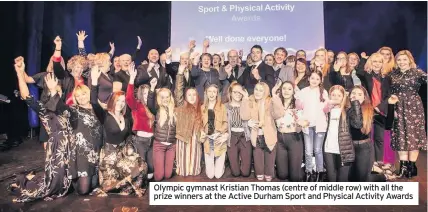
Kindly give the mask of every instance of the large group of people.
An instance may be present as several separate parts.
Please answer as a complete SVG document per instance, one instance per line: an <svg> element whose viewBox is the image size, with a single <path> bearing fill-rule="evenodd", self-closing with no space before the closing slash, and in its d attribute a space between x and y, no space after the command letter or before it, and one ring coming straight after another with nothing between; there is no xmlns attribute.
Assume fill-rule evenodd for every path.
<svg viewBox="0 0 428 212"><path fill-rule="evenodd" d="M286 48L280 47L263 59L263 48L255 44L244 62L242 51L231 50L225 54L209 54L209 40L204 40L202 53L194 52L196 41L189 42L189 52L181 53L178 67L172 64L170 47L160 55L156 49L150 50L146 60L137 66L134 61L140 51L142 43L139 37L136 51L133 56L126 54L114 58L114 43L109 53L87 54L84 47L85 31L77 33L79 54L65 61L61 54L62 41L59 36L54 39L55 50L46 71L32 76L26 75L24 57L14 59L21 97L38 115L43 126L40 137L45 149L45 170L43 179L36 182L33 174L18 177L12 188L20 194L14 201L24 202L40 199L50 200L74 191L81 195L106 196L110 193L143 196L148 180L160 181L167 180L175 174L181 176L198 176L204 170L208 178L221 178L228 166L233 177L251 177L253 172L256 180L269 182L274 178L296 182L347 182L388 181L397 178L411 178L417 175L416 163L419 151L427 148L424 111L418 92L421 85L427 81L426 73L417 68L412 54L405 49L394 55L391 48L383 47L371 55L329 51L323 48L316 51L314 58L306 58L305 50L300 50L294 55L288 55ZM39 101L29 94L27 84L35 83L43 90ZM399 168L395 169L395 151L399 156Z"/></svg>

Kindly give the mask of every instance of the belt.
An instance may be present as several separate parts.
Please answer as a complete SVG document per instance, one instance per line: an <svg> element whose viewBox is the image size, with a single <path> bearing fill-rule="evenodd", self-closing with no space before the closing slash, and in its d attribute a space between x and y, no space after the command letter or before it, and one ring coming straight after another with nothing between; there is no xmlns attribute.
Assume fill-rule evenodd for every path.
<svg viewBox="0 0 428 212"><path fill-rule="evenodd" d="M241 133L239 132L244 132L244 128L231 128L232 133L233 132L236 132Z"/></svg>
<svg viewBox="0 0 428 212"><path fill-rule="evenodd" d="M360 140L353 141L354 144L361 144L366 143L371 141L371 139L370 138L366 138L368 139Z"/></svg>

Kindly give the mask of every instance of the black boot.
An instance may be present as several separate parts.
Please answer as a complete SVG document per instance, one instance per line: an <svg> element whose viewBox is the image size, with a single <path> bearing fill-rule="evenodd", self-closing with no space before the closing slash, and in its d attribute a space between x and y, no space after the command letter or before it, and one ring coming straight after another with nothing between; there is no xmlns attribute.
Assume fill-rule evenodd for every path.
<svg viewBox="0 0 428 212"><path fill-rule="evenodd" d="M318 172L314 172L314 170L311 175L310 181L308 182L317 182L318 176L319 178L319 173Z"/></svg>
<svg viewBox="0 0 428 212"><path fill-rule="evenodd" d="M408 165L408 161L404 161L400 160L400 167L398 175L399 178L403 178L408 176L408 171L407 169Z"/></svg>
<svg viewBox="0 0 428 212"><path fill-rule="evenodd" d="M306 178L305 182L312 182L310 181L312 177L312 172L306 172Z"/></svg>
<svg viewBox="0 0 428 212"><path fill-rule="evenodd" d="M325 182L326 172L321 172L317 173L316 183L317 182Z"/></svg>
<svg viewBox="0 0 428 212"><path fill-rule="evenodd" d="M408 172L407 177L410 178L417 176L417 170L416 163L414 162L409 161L408 164L407 168Z"/></svg>

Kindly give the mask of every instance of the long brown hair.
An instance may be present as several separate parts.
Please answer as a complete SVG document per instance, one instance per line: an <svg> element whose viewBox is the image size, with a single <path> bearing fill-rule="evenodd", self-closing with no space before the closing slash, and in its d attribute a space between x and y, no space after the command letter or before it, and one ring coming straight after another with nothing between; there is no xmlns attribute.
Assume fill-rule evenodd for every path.
<svg viewBox="0 0 428 212"><path fill-rule="evenodd" d="M345 56L346 65L345 68L345 73L349 74L352 70L351 69L349 65L349 57L347 53L343 51L342 51L338 53L337 53L336 57L337 59L340 54L346 55Z"/></svg>
<svg viewBox="0 0 428 212"><path fill-rule="evenodd" d="M124 96L125 98L125 92L121 91L116 91L118 92L114 92L108 101L107 106L107 111L114 113L115 111L116 104L120 96ZM123 116L126 112L126 107L125 105L121 112Z"/></svg>
<svg viewBox="0 0 428 212"><path fill-rule="evenodd" d="M149 109L144 101L143 93L146 88L149 92L150 90L150 86L146 84L142 84L144 85L139 86L137 93L137 99L143 106L149 119L148 122L150 127L153 127L155 117L154 116Z"/></svg>
<svg viewBox="0 0 428 212"><path fill-rule="evenodd" d="M201 105L200 99L198 93L196 89L192 87L193 88L187 88L185 92L184 104L183 105L183 110L185 114L195 114L195 121L193 130L196 132L199 132L200 128L201 130L202 122L202 116L201 109L200 105ZM196 100L194 104L189 103L186 98L187 94L189 91L193 91L196 92Z"/></svg>
<svg viewBox="0 0 428 212"><path fill-rule="evenodd" d="M358 89L362 90L364 94L364 100L361 105L361 107L363 118L363 126L361 130L362 133L367 135L370 133L372 126L373 123L374 109L371 102L370 96L369 96L367 91L364 87L360 85L356 85L351 91L351 94L353 90Z"/></svg>

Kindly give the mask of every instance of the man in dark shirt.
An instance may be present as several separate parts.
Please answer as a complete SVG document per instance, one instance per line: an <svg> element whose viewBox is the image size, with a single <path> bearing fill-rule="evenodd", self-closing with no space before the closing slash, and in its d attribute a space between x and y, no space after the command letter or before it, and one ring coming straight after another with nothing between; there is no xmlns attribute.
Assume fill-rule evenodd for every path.
<svg viewBox="0 0 428 212"><path fill-rule="evenodd" d="M164 67L159 64L159 54L157 50L153 49L149 51L148 58L149 63L147 64L142 65L138 66L137 71L137 75L135 81L135 86L137 87L144 84L149 84L150 80L153 78L157 78L157 82L156 89L161 88L166 88L171 89L172 81L168 74L167 73Z"/></svg>

